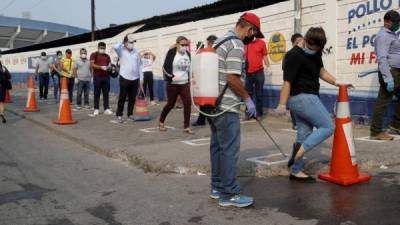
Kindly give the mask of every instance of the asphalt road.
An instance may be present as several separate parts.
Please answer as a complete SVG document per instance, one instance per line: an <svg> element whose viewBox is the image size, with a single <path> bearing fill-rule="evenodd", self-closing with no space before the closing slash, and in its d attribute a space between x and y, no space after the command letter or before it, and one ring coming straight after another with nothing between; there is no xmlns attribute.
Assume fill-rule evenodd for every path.
<svg viewBox="0 0 400 225"><path fill-rule="evenodd" d="M400 202L400 168L394 167L384 171L373 171L374 177L370 183L345 188L320 181L316 184L304 184L292 183L285 177L273 177L265 179L250 177L240 178L245 194L254 195L256 202L255 206L245 209L225 209L217 206L217 202L208 198L209 176L185 176L170 174L158 174L146 173L124 162L104 157L62 137L52 133L26 120L9 114L7 125L0 124L0 225L144 225L207 224L211 225L238 224L266 224L287 225L291 224L352 225L366 225L370 224L391 225L399 224Z"/></svg>

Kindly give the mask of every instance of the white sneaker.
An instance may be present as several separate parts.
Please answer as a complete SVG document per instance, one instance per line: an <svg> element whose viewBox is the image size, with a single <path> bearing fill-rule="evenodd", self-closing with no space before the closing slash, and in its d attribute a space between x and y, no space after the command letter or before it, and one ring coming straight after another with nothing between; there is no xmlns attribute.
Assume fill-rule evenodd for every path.
<svg viewBox="0 0 400 225"><path fill-rule="evenodd" d="M97 109L95 109L93 113L94 116L98 116L99 114L99 110Z"/></svg>
<svg viewBox="0 0 400 225"><path fill-rule="evenodd" d="M151 101L150 104L152 106L160 105L155 101Z"/></svg>
<svg viewBox="0 0 400 225"><path fill-rule="evenodd" d="M120 115L118 118L117 116L117 120L112 120L109 122L117 124L118 123L124 123L124 121Z"/></svg>
<svg viewBox="0 0 400 225"><path fill-rule="evenodd" d="M106 109L104 112L105 115L113 115L113 113L110 109Z"/></svg>

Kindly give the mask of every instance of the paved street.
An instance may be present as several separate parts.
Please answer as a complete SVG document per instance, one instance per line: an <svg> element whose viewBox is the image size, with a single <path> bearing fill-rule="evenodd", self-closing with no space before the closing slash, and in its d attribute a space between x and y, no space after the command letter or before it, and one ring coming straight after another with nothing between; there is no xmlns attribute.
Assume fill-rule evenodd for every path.
<svg viewBox="0 0 400 225"><path fill-rule="evenodd" d="M393 225L398 224L398 216L400 212L400 164L390 164L388 169L373 167L368 171L374 175L372 182L344 188L321 181L316 184L302 184L290 182L287 177L274 175L263 178L242 174L240 180L245 194L255 196L255 205L247 209L220 208L215 201L208 198L209 186L209 175L178 174L161 172L144 173L144 168L140 169L127 161L107 157L66 136L48 129L27 119L8 113L8 123L0 126L0 224L9 225L119 225L144 225L207 224L212 225L235 224L276 224L287 225L291 224L350 225L365 225L372 224Z"/></svg>

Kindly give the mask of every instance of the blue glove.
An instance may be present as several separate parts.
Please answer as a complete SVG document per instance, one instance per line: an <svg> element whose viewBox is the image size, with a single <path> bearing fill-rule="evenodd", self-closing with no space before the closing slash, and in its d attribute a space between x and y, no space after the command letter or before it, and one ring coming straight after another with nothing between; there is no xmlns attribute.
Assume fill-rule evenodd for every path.
<svg viewBox="0 0 400 225"><path fill-rule="evenodd" d="M386 90L389 92L393 92L394 90L394 82L395 81L391 80L387 82Z"/></svg>
<svg viewBox="0 0 400 225"><path fill-rule="evenodd" d="M250 117L256 117L256 108L251 98L250 97L246 99L245 98L245 102L247 109L246 113L247 112L249 116Z"/></svg>

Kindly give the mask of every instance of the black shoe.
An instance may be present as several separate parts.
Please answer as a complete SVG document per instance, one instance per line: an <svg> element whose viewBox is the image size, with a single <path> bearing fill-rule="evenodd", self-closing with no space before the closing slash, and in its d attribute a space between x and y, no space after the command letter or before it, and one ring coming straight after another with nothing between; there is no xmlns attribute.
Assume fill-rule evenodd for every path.
<svg viewBox="0 0 400 225"><path fill-rule="evenodd" d="M4 116L5 115L0 115L2 122L2 123L6 123L7 122Z"/></svg>
<svg viewBox="0 0 400 225"><path fill-rule="evenodd" d="M290 174L289 179L292 181L297 181L309 183L315 183L316 181L316 179L310 176L304 177L298 177L292 174Z"/></svg>
<svg viewBox="0 0 400 225"><path fill-rule="evenodd" d="M192 123L193 128L194 127L199 126L205 126L205 123L201 123L195 122L196 123Z"/></svg>
<svg viewBox="0 0 400 225"><path fill-rule="evenodd" d="M291 157L288 162L288 165L286 165L290 168L293 165L295 161L295 157L301 146L301 144L296 142L296 143L293 144L293 148Z"/></svg>

